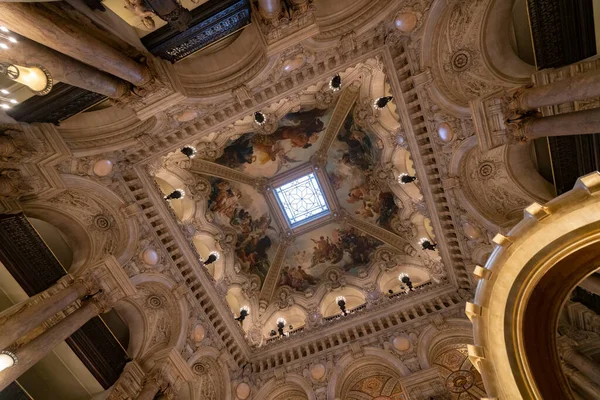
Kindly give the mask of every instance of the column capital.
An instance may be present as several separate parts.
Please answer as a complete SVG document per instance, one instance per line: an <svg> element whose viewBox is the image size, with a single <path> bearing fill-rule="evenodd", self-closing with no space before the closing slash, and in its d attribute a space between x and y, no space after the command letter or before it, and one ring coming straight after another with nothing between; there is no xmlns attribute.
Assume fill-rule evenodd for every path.
<svg viewBox="0 0 600 400"><path fill-rule="evenodd" d="M89 287L92 293L101 289L103 294L98 301L107 304L113 304L125 298L133 296L138 292L123 269L115 257L111 255L102 261L85 268L77 277L77 281Z"/></svg>

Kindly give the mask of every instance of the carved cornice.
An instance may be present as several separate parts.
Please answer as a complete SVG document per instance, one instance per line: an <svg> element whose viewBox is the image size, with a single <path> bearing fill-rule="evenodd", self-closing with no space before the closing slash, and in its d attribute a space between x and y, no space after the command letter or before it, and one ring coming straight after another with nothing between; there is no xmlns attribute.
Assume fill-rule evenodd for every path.
<svg viewBox="0 0 600 400"><path fill-rule="evenodd" d="M262 178L256 178L241 172L218 164L210 161L199 159L194 159L191 164L190 171L191 172L211 177L216 177L231 181L249 185L261 192L264 188L266 184L266 179Z"/></svg>
<svg viewBox="0 0 600 400"><path fill-rule="evenodd" d="M351 85L347 89L343 90L337 103L331 118L326 129L325 133L322 137L322 142L317 152L311 157L311 161L322 168L324 168L327 162L327 154L338 133L350 111L358 96L360 86L358 85Z"/></svg>
<svg viewBox="0 0 600 400"><path fill-rule="evenodd" d="M269 270L262 287L259 297L261 301L265 301L268 305L270 303L277 288L281 269L288 248L291 243L291 240L284 240L286 239L280 241L277 251L270 265Z"/></svg>

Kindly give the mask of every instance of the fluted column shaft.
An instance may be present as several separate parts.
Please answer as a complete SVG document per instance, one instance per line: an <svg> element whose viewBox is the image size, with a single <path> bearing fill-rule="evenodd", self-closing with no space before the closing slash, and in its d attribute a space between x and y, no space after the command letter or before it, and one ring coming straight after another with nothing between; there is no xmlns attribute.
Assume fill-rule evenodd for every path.
<svg viewBox="0 0 600 400"><path fill-rule="evenodd" d="M88 293L86 285L78 281L32 306L20 308L16 313L8 317L4 322L0 323L0 350L4 349L13 343L18 339L45 321Z"/></svg>
<svg viewBox="0 0 600 400"><path fill-rule="evenodd" d="M139 86L143 86L151 80L151 74L146 66L133 60L124 54L81 30L77 24L36 4L14 3L0 3L0 23L12 31L76 59L84 63L98 68L133 84Z"/></svg>
<svg viewBox="0 0 600 400"><path fill-rule="evenodd" d="M99 313L100 309L96 302L92 300L87 302L80 308L73 313L14 352L18 359L18 363L11 367L6 369L0 373L0 391L1 391L44 357L60 343L66 339L87 322Z"/></svg>
<svg viewBox="0 0 600 400"><path fill-rule="evenodd" d="M127 92L127 84L121 80L62 54L59 53L49 48L26 38L21 38L18 44L2 51L2 57L4 60L17 65L29 66L33 64L37 64L41 65L49 71L54 81L58 81L113 98L119 98Z"/></svg>
<svg viewBox="0 0 600 400"><path fill-rule="evenodd" d="M579 353L576 349L570 348L565 351L562 356L563 360L572 366L592 381L595 382L600 382L600 368L594 361Z"/></svg>
<svg viewBox="0 0 600 400"><path fill-rule="evenodd" d="M524 110L531 110L543 107L566 103L574 101L600 97L600 70L591 70L591 71L566 78L563 80L534 88L524 90L521 96L520 103L520 107Z"/></svg>
<svg viewBox="0 0 600 400"><path fill-rule="evenodd" d="M600 392L600 387L595 383L584 376L581 372L575 370L567 372L568 377L579 392L584 395L586 399L597 399Z"/></svg>
<svg viewBox="0 0 600 400"><path fill-rule="evenodd" d="M564 136L584 134L591 134L600 133L600 109L592 109L588 110L574 112L545 117L533 118L526 122L524 126L525 132L525 136L532 139L544 137L557 136Z"/></svg>
<svg viewBox="0 0 600 400"><path fill-rule="evenodd" d="M137 400L153 400L160 390L160 386L159 382L155 379L148 379L145 383L140 393L137 398Z"/></svg>

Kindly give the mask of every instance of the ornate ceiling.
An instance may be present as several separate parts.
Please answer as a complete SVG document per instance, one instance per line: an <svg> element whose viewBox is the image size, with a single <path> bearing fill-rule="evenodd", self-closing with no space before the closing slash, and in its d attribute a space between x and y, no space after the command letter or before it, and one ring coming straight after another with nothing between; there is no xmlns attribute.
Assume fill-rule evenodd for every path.
<svg viewBox="0 0 600 400"><path fill-rule="evenodd" d="M137 292L120 310L132 330L132 356L141 361L154 360L159 352L173 352L206 389L205 398L248 398L329 398L383 400L420 399L439 394L440 380L463 400L482 388L464 353L435 358L430 352L439 335L457 337L463 345L473 330L462 314L475 285L470 272L492 252L492 235L510 223L520 208L534 198L525 184L534 180L526 166L526 147L509 144L504 131L494 131L492 140L485 142L478 130L481 123L467 106L472 99L512 85L522 77L499 79L492 58L479 48L487 37L480 20L499 17L494 0L433 2L428 0L396 1L341 0L298 2L308 6L284 21L267 21L253 14L253 23L218 45L173 64L155 59L151 66L155 79L148 88L75 116L55 126L46 123L12 127L35 151L25 157L20 141L0 149L24 163L20 171L2 182L3 190L21 201L2 201L3 211L15 207L57 225L78 251L73 270L113 254ZM330 211L306 223L291 226L273 192L282 185L311 172L316 177ZM370 356L386 369L351 375L346 373ZM286 337L272 337L278 317L286 319ZM397 278L401 272L409 275L416 290L408 293ZM395 98L386 108L375 110L373 100L391 94ZM184 199L167 201L163 197L178 188L185 190ZM343 90L333 91L328 82L339 72ZM350 314L344 317L335 300L343 294ZM435 251L424 250L418 241L424 237L437 244ZM192 160L179 151L185 145L198 149ZM234 320L245 305L251 313L241 324ZM397 177L405 173L419 179L401 186ZM214 263L204 264L212 250L221 255ZM266 117L261 125L252 116L259 111Z"/></svg>
<svg viewBox="0 0 600 400"><path fill-rule="evenodd" d="M311 310L315 309L325 317L342 314L335 302L335 296L345 295L348 310L362 306L366 300L360 289L366 286L386 297L409 290L397 278L401 272L408 273L415 288L425 284L437 284L447 280L447 272L439 268L432 273L431 265L440 262L437 253L421 249L417 241L422 237L434 240L429 221L421 212L424 208L418 182L402 186L397 179L399 172L415 173L407 150L393 142L398 125L394 107L378 110L373 107L372 93L377 90L386 95L385 76L376 60L370 60L342 73L343 90L334 92L326 80L301 90L295 95L262 110L267 120L259 125L251 116L234 123L228 132L209 141L194 142L197 155L189 160L179 152L169 154L155 174L165 194L176 188L202 187L202 196L169 202L181 222L196 227L193 241L200 256L206 260L210 251L219 251L222 255L215 265L207 266L212 276L227 287L227 302L237 317L241 306L250 306L252 316L242 323L252 345L260 344L276 327L274 320L283 316L294 332L303 327ZM314 174L330 211L304 224L291 225L275 195L276 188L308 174ZM228 239L215 241L212 237Z"/></svg>

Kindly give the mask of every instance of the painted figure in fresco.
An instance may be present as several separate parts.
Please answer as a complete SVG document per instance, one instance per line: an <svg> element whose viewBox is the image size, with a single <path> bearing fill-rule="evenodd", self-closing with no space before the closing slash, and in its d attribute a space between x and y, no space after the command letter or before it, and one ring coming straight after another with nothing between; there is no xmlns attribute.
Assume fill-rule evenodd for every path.
<svg viewBox="0 0 600 400"><path fill-rule="evenodd" d="M303 266L298 265L297 267L284 266L280 279L280 285L287 285L295 289L300 291L304 291L309 288L309 287L318 283L317 279L311 275L306 273L302 267Z"/></svg>
<svg viewBox="0 0 600 400"><path fill-rule="evenodd" d="M245 164L257 163L261 165L271 162L276 162L281 164L292 163L300 161L287 156L290 150L286 151L283 143L287 141L292 148L307 149L317 142L319 135L325 128L325 124L321 118L326 110L311 110L313 111L288 114L279 124L279 128L272 134L266 135L251 133L244 135L226 147L222 156L215 161L230 168L238 169Z"/></svg>
<svg viewBox="0 0 600 400"><path fill-rule="evenodd" d="M231 186L229 182L221 179L212 178L212 191L208 203L208 208L226 219L231 227L235 229L238 234L238 239L235 250L242 269L246 272L257 274L263 282L270 266L267 254L272 244L269 235L269 230L275 231L271 224L271 218L268 212L255 219L240 203L242 195L240 191Z"/></svg>

